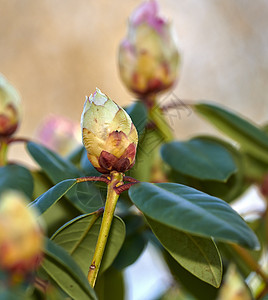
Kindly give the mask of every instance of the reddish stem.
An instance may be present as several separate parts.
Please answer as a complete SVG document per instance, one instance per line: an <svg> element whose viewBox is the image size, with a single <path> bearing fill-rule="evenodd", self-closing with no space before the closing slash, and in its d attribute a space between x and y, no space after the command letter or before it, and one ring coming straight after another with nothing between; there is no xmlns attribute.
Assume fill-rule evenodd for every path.
<svg viewBox="0 0 268 300"><path fill-rule="evenodd" d="M97 181L106 182L104 183L109 184L111 180L110 180L109 176L105 175L100 175L102 176L92 176L84 177L76 178L76 180L78 183L83 182L93 181Z"/></svg>
<svg viewBox="0 0 268 300"><path fill-rule="evenodd" d="M23 142L26 143L31 141L27 138L8 138L7 140L7 144L10 144L16 142Z"/></svg>

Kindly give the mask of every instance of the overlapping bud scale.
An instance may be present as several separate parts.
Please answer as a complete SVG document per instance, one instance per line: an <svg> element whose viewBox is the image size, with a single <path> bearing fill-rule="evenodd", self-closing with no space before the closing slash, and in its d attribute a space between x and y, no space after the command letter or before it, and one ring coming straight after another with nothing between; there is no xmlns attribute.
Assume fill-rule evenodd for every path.
<svg viewBox="0 0 268 300"><path fill-rule="evenodd" d="M83 142L88 154L88 158L94 167L101 173L109 173L112 171L124 172L131 168L135 161L136 148L138 141L138 137L136 129L131 119L124 109L122 108L110 99L97 88L96 92L87 97L81 119L82 136Z"/></svg>

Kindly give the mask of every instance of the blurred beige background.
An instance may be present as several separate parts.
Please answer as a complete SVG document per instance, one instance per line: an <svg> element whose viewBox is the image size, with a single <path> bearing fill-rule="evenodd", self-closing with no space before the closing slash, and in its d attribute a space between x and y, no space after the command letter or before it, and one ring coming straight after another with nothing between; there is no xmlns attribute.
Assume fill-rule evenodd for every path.
<svg viewBox="0 0 268 300"><path fill-rule="evenodd" d="M141 1L127 0L102 1L82 0L73 1L69 0L0 0L0 70L16 87L22 96L24 113L19 135L30 137L34 135L35 129L46 115L50 113L63 115L79 123L85 97L95 90L96 86L120 104L125 105L133 101L133 97L124 87L120 80L117 65L117 46L126 33L127 17ZM245 115L259 124L268 121L268 1L264 0L227 0L223 1L207 0L189 0L185 1L159 0L161 14L172 20L176 30L183 58L180 80L174 90L175 95L183 99L205 99L224 104ZM211 127L194 115L187 116L187 112L182 111L180 117L174 118L174 128L178 138L185 138L196 133L212 131ZM12 156L23 160L27 156L18 145L13 147Z"/></svg>

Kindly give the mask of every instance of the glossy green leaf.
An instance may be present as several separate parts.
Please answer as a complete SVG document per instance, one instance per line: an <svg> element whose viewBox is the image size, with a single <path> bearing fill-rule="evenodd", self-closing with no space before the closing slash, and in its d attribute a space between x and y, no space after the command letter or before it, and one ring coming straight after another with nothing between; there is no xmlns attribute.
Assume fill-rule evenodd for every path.
<svg viewBox="0 0 268 300"><path fill-rule="evenodd" d="M196 236L190 234L170 227L162 224L147 217L147 220L154 233L161 243L177 262L191 273L200 279L216 287L219 287L222 279L222 264L219 252L215 244L211 238L204 238Z"/></svg>
<svg viewBox="0 0 268 300"><path fill-rule="evenodd" d="M99 277L98 277L95 288L98 298L98 300L124 300L125 298L125 290L123 274L122 272L112 267L111 267L106 271Z"/></svg>
<svg viewBox="0 0 268 300"><path fill-rule="evenodd" d="M212 141L196 138L183 142L176 141L164 144L161 148L161 154L163 159L170 167L183 174L203 180L226 181L232 174L236 172L236 167L232 157L228 151L221 145Z"/></svg>
<svg viewBox="0 0 268 300"><path fill-rule="evenodd" d="M80 300L97 299L94 291L89 284L86 277L80 268L70 255L60 247L48 239L46 241L46 247L44 250L45 257L42 264L42 267L46 272L62 289L65 292L74 300Z"/></svg>
<svg viewBox="0 0 268 300"><path fill-rule="evenodd" d="M175 182L190 186L195 188L199 190L229 202L233 201L235 199L239 196L248 188L249 184L245 177L246 174L244 158L245 160L245 155L232 145L225 141L219 139L212 136L199 136L198 139L206 142L211 141L225 148L229 153L232 157L237 169L235 173L230 176L226 182L222 182L213 180L203 180L191 177L171 169L168 173L168 176L171 182Z"/></svg>
<svg viewBox="0 0 268 300"><path fill-rule="evenodd" d="M147 109L143 103L142 101L135 101L135 102L131 104L131 105L125 108L126 111L130 116L137 130L139 135L142 133L147 123Z"/></svg>
<svg viewBox="0 0 268 300"><path fill-rule="evenodd" d="M233 242L252 249L259 249L259 243L257 237L240 216L224 201L189 187L183 185L172 183L161 183L157 184L145 183L140 183L132 186L129 191L130 197L134 203L145 215L158 222L179 230L205 237L214 237L219 240L229 242Z"/></svg>
<svg viewBox="0 0 268 300"><path fill-rule="evenodd" d="M237 114L222 107L218 106L214 104L204 103L199 103L194 106L195 110L213 124L220 130L239 143L242 148L251 155L267 163L268 161L268 134L263 130L257 126Z"/></svg>
<svg viewBox="0 0 268 300"><path fill-rule="evenodd" d="M178 282L179 286L185 289L194 296L196 300L212 300L216 299L219 289L201 280L195 276L193 275L184 268L166 251L164 251L164 258L175 280Z"/></svg>
<svg viewBox="0 0 268 300"><path fill-rule="evenodd" d="M51 181L55 184L63 180L67 179L71 179L84 176L85 174L81 171L76 168L72 163L55 153L41 145L30 142L27 145L28 150L32 156L40 166ZM73 205L83 213L88 213L94 211L103 205L102 197L100 197L100 191L93 183L89 183L81 183L65 195Z"/></svg>
<svg viewBox="0 0 268 300"><path fill-rule="evenodd" d="M33 158L39 165L51 181L55 184L63 180L67 179L76 178L84 175L68 160L63 158L42 145L31 142L27 142L27 148L29 152Z"/></svg>
<svg viewBox="0 0 268 300"><path fill-rule="evenodd" d="M46 192L40 196L34 201L29 205L35 208L36 208L39 213L42 214L54 204L67 193L70 189L74 187L77 183L76 179L68 179L61 182L60 182L51 188Z"/></svg>
<svg viewBox="0 0 268 300"><path fill-rule="evenodd" d="M86 275L88 272L95 249L96 244L99 233L102 218L95 214L86 214L88 215L83 215L76 218L67 223L63 226L53 235L51 239L67 251L73 258L81 268ZM124 241L125 235L125 226L123 221L115 215L111 228L100 270L102 272L108 268L112 263L117 255Z"/></svg>
<svg viewBox="0 0 268 300"><path fill-rule="evenodd" d="M82 212L89 213L93 212L104 206L105 198L106 198L107 188L105 185L100 185L96 183L90 182L80 182L71 189L66 195L73 205L77 208Z"/></svg>
<svg viewBox="0 0 268 300"><path fill-rule="evenodd" d="M13 164L15 165L7 165L3 167L0 167L0 193L10 189L17 190L24 193L30 198L32 197L33 191L33 179L31 174L29 170L24 167L17 165Z"/></svg>

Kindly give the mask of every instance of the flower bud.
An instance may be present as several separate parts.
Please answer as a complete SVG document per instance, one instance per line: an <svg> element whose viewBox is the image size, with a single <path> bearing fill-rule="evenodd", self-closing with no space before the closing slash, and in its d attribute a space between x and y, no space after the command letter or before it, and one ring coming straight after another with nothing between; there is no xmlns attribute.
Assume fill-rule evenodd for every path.
<svg viewBox="0 0 268 300"><path fill-rule="evenodd" d="M131 16L129 22L129 28L127 37L121 43L119 49L119 69L122 80L131 91L141 96L159 92L169 88L176 82L180 59L178 50L176 37L170 23L166 20L158 16L158 6L156 0L151 0L144 3L135 10Z"/></svg>
<svg viewBox="0 0 268 300"><path fill-rule="evenodd" d="M18 126L20 119L21 112L20 111L20 97L18 93L12 85L0 74L0 137L4 137L12 135L16 130Z"/></svg>
<svg viewBox="0 0 268 300"><path fill-rule="evenodd" d="M35 270L41 262L42 255L43 237L39 224L37 223L34 211L26 206L25 198L17 192L8 191L1 195L0 208L0 265L1 269L15 273L26 274Z"/></svg>
<svg viewBox="0 0 268 300"><path fill-rule="evenodd" d="M65 155L69 154L73 151L79 146L81 145L80 136L80 128L79 123L74 122L62 116L56 115L48 115L45 119L41 124L37 131L36 136L39 142L48 148L64 156Z"/></svg>
<svg viewBox="0 0 268 300"><path fill-rule="evenodd" d="M109 173L112 171L124 172L131 168L135 161L136 148L138 141L138 137L136 129L129 115L118 105L110 99L98 89L96 89L95 93L86 98L83 112L81 118L82 137L84 145L88 153L88 158L94 167L101 173Z"/></svg>

